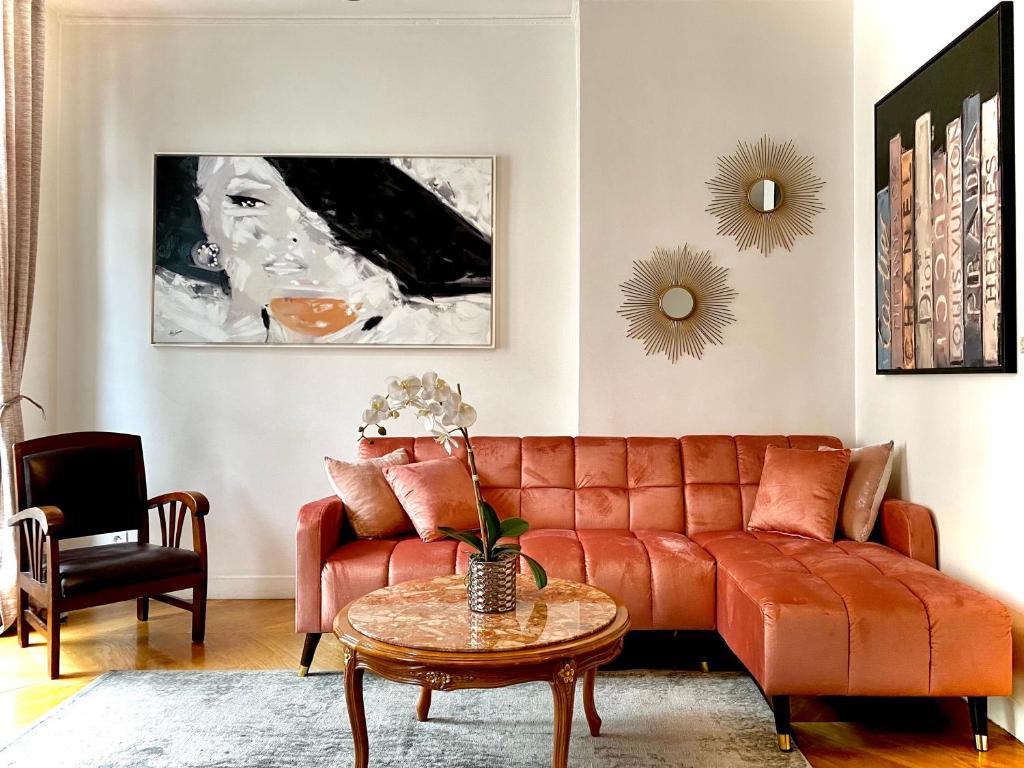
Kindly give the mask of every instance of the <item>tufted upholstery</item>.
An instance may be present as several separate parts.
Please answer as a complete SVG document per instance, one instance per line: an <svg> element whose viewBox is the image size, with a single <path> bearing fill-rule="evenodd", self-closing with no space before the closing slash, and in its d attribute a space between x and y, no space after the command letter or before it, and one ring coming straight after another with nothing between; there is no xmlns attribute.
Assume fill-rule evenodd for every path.
<svg viewBox="0 0 1024 768"><path fill-rule="evenodd" d="M624 599L634 626L703 629L715 628L715 566L712 557L684 535L670 531L590 529L578 531L562 529L532 529L518 539L525 553L543 563L551 577L590 583ZM416 536L399 539L353 541L342 546L328 556L321 577L322 602L320 624L328 628L343 605L374 589L411 580L467 572L469 549L453 541L423 542Z"/></svg>
<svg viewBox="0 0 1024 768"><path fill-rule="evenodd" d="M535 528L565 529L666 530L692 535L706 531L743 529L752 508L768 445L815 449L820 446L843 447L837 438L822 436L691 436L680 439L636 437L475 437L473 442L483 493L501 517L521 516ZM360 458L380 457L398 448L405 448L414 462L448 455L431 437L377 438L360 442ZM464 445L456 453L465 460Z"/></svg>
<svg viewBox="0 0 1024 768"><path fill-rule="evenodd" d="M904 501L885 500L876 532L884 543L828 542L746 530L769 445L814 449L820 446L842 447L837 439L817 436L690 436L681 438L499 437L473 439L483 493L501 517L523 516L532 526L519 540L524 552L540 561L552 576L588 582L620 597L629 609L634 629L717 629L769 696L803 694L982 696L1009 694L1011 686L1011 620L1003 605L935 570L935 530L928 509ZM349 601L383 586L423 577L466 572L469 550L451 540L426 543L415 537L380 540L353 540L337 496L304 505L298 517L296 627L300 632L329 632L335 615ZM447 455L432 439L426 437L373 439L360 444L362 457L378 456L404 446L414 462Z"/></svg>
<svg viewBox="0 0 1024 768"><path fill-rule="evenodd" d="M541 562L551 575L591 583L619 596L628 606L634 628L714 629L716 617L714 559L688 537L698 532L740 530L749 516L768 445L807 447L842 446L835 438L815 436L790 437L706 436L681 438L613 437L476 437L473 441L483 494L502 518L521 516L532 525L520 542L524 552ZM408 580L466 571L467 549L449 540L425 543L414 536L393 539L341 541L337 507L318 512L327 502L317 502L300 514L297 625L303 631L330 627L337 612L348 602L374 589ZM448 454L430 437L369 439L360 443L360 457L373 458L403 447L414 462L444 457ZM322 566L316 573L305 565L323 545L311 529L323 517L329 532L337 531L336 547L320 554ZM466 461L465 448L460 442L454 454Z"/></svg>
<svg viewBox="0 0 1024 768"><path fill-rule="evenodd" d="M840 540L834 544L772 533L731 531L699 534L694 538L717 560L718 631L768 694L959 696L1008 695L1011 689L1011 620L1003 604L881 544Z"/></svg>

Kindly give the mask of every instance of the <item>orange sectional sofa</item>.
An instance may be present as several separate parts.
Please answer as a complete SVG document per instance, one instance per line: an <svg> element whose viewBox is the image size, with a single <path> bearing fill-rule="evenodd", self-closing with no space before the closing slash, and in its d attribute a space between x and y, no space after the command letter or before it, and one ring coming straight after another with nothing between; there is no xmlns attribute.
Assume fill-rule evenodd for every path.
<svg viewBox="0 0 1024 768"><path fill-rule="evenodd" d="M937 571L935 529L928 509L900 500L884 501L873 541L862 543L839 539L830 543L747 529L768 445L798 448L842 447L836 437L806 436L691 436L675 438L534 437L476 437L473 441L483 494L501 517L522 516L532 527L518 540L524 552L542 563L551 576L587 582L618 596L628 606L634 629L717 630L758 683L774 708L780 747L790 749L789 695L968 696L977 749L987 749L987 697L1011 693L1011 621L1005 606ZM375 589L407 580L466 572L469 551L452 540L423 543L415 534L398 539L354 540L340 500L329 496L299 509L297 535L296 630L307 635L301 666L307 670L321 633L330 632L335 615L348 602ZM415 462L447 455L430 437L363 440L359 454L367 459L404 447Z"/></svg>

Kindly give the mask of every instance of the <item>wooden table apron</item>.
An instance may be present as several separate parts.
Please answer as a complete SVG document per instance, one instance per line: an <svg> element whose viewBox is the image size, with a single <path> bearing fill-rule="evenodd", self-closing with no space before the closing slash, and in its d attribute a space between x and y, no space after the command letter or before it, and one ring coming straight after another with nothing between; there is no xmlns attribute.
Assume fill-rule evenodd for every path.
<svg viewBox="0 0 1024 768"><path fill-rule="evenodd" d="M621 651L624 637L630 626L627 610L616 600L616 614L610 624L595 632L569 641L518 650L450 652L403 647L375 640L354 629L348 621L348 606L339 612L333 630L342 644L346 701L354 742L356 768L368 767L368 742L362 691L363 671L368 670L388 680L422 686L416 713L420 721L427 720L432 691L478 688L494 688L534 681L549 682L554 704L554 729L552 765L556 768L566 768L577 678L584 678L584 708L591 734L598 736L601 724L594 702L594 679L597 667L614 659Z"/></svg>

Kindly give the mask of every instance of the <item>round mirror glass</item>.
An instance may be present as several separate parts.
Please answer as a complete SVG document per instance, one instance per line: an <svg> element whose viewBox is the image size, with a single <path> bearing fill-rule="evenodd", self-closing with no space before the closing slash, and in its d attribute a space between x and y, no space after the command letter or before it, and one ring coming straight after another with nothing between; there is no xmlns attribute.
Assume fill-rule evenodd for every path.
<svg viewBox="0 0 1024 768"><path fill-rule="evenodd" d="M748 191L748 200L752 207L759 212L766 213L774 211L782 203L782 188L772 179L761 179L753 183Z"/></svg>
<svg viewBox="0 0 1024 768"><path fill-rule="evenodd" d="M671 320L682 320L689 316L694 308L694 297L690 291L680 286L673 286L663 293L660 300L660 306L663 313Z"/></svg>

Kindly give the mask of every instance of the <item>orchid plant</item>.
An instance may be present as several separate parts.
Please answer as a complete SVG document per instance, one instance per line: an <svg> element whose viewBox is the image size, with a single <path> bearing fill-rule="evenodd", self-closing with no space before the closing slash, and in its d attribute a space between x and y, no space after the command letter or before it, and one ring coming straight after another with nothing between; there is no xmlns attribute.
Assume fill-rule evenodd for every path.
<svg viewBox="0 0 1024 768"><path fill-rule="evenodd" d="M464 439L474 491L479 521L479 531L458 531L444 526L437 529L446 537L460 541L471 547L484 562L491 562L508 557L519 556L528 564L538 589L548 584L544 568L532 558L522 553L520 545L501 541L507 538L520 536L528 530L529 522L517 517L500 520L492 506L483 499L469 429L476 422L477 413L474 407L463 401L460 385L453 388L435 372L427 372L421 378L411 374L403 378L393 377L387 379L387 395L373 395L369 408L363 412L363 425L359 428L360 440L367 438L367 431L374 427L380 436L388 434L384 423L399 416L403 410L413 409L425 429L450 455L453 450L453 440Z"/></svg>

